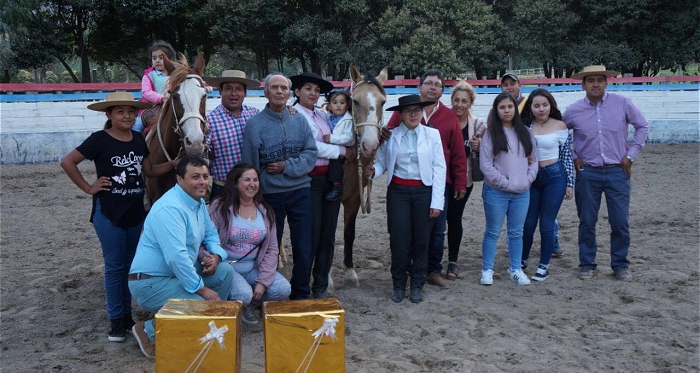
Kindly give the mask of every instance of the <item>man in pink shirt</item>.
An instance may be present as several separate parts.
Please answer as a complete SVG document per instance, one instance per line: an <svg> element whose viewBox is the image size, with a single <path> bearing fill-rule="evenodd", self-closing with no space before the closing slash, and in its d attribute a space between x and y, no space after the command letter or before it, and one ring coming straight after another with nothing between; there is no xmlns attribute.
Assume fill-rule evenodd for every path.
<svg viewBox="0 0 700 373"><path fill-rule="evenodd" d="M573 147L572 154L576 171L575 198L580 222L578 235L580 271L578 277L583 280L593 277L597 264L595 259L597 250L596 227L601 200L601 195L605 193L611 231L610 237L611 266L616 278L623 281L631 279L628 269L629 263L627 255L630 244L629 225L628 221L631 190L631 169L637 155L644 145L649 129L648 122L637 106L628 97L606 92L607 78L617 76L619 72L607 71L603 65L586 66L582 72L572 75L572 79L581 79L586 96L567 107L563 115L563 119L569 129L573 129ZM628 143L628 128L629 124L635 128L632 142Z"/></svg>

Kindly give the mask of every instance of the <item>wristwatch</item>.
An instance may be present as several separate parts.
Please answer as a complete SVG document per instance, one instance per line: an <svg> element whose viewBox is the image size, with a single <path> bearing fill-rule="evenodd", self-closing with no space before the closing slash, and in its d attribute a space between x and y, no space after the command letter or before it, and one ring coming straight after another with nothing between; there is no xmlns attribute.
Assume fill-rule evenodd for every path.
<svg viewBox="0 0 700 373"><path fill-rule="evenodd" d="M627 155L626 158L632 163L634 163L635 159L635 158L629 155Z"/></svg>

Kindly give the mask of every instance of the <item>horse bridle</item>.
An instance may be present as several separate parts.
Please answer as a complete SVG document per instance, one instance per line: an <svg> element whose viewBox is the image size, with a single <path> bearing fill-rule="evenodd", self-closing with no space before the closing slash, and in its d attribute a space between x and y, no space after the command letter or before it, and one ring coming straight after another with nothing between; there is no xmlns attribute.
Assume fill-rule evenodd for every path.
<svg viewBox="0 0 700 373"><path fill-rule="evenodd" d="M182 117L178 120L177 112L176 112L174 104L170 103L176 123L173 129L176 134L180 136L181 147L178 151L178 155L182 153L184 147L183 143L181 125L187 120L193 118L198 119L204 126L203 131L205 135L209 132L209 126L206 118L201 115L198 110L196 111L188 111L183 104L185 111ZM172 160L165 147L160 126L158 124L157 129L158 137L162 150L168 161ZM204 85L203 79L199 76L195 74L188 74L186 79L197 79L204 87L207 94L212 92L212 87Z"/></svg>
<svg viewBox="0 0 700 373"><path fill-rule="evenodd" d="M358 179L360 194L360 202L362 213L371 213L371 200L370 198L372 190L372 179L367 180L367 197L365 200L364 195L365 192L362 186L362 182L364 174L360 161L360 166L358 169ZM353 105L352 116L355 128L356 149L358 149L357 154L357 159L359 159L361 151L359 141L361 127L372 126L377 128L381 137L381 130L383 126L383 114L379 121L366 121L357 123L355 116L355 108ZM352 98L356 87L362 84L374 84L371 82L367 81L363 81L355 85L353 82L350 90ZM372 163L374 163L376 156L372 158Z"/></svg>

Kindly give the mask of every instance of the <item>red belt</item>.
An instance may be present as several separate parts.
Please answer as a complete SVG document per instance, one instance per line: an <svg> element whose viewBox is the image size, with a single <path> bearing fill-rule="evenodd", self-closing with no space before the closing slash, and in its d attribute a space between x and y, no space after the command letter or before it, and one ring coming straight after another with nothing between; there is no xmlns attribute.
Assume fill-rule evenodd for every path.
<svg viewBox="0 0 700 373"><path fill-rule="evenodd" d="M328 172L328 167L327 165L325 166L316 166L309 172L308 176L313 176L326 175Z"/></svg>
<svg viewBox="0 0 700 373"><path fill-rule="evenodd" d="M405 179L395 176L393 176L391 180L392 183L395 183L399 185L406 186L422 186L424 185L422 181L421 180L417 180Z"/></svg>
<svg viewBox="0 0 700 373"><path fill-rule="evenodd" d="M128 275L128 280L135 280L150 279L155 277L144 273L132 273Z"/></svg>

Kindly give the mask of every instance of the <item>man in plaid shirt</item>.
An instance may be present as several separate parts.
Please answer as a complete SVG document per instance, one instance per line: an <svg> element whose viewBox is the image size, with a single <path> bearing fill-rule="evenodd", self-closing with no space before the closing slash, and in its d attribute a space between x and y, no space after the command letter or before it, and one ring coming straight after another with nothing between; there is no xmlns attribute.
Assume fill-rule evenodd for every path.
<svg viewBox="0 0 700 373"><path fill-rule="evenodd" d="M242 104L249 89L256 89L260 87L260 82L246 78L246 74L242 71L236 70L224 70L221 77L208 79L206 83L211 86L220 88L221 103L207 115L210 130L205 143L209 147L210 171L213 181L210 200L221 194L229 170L237 163L241 161L241 148L246 121L259 112L256 108Z"/></svg>

